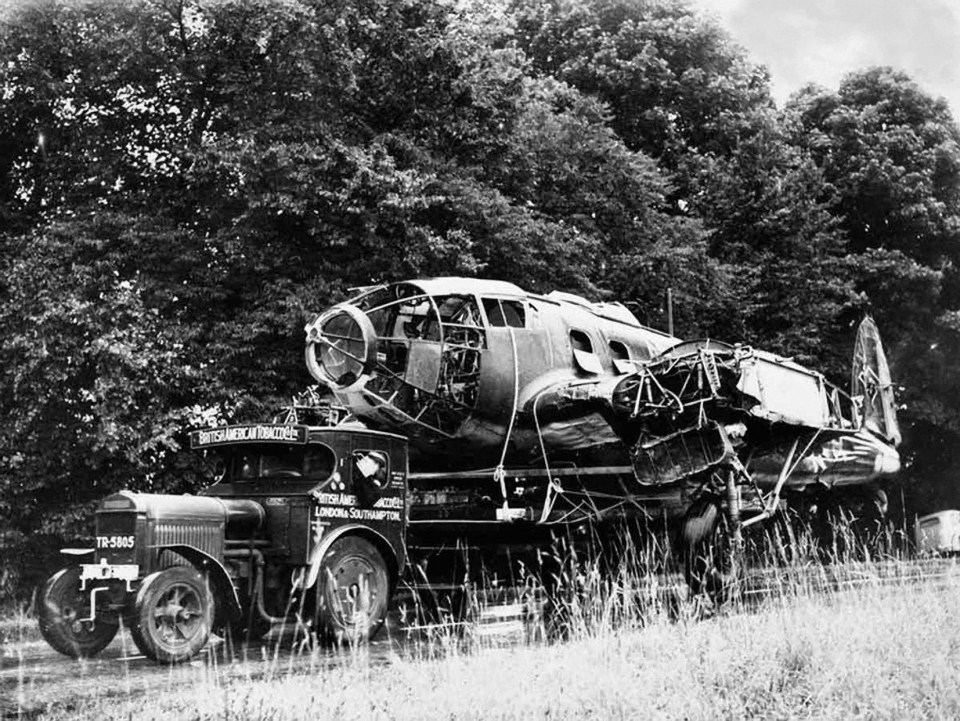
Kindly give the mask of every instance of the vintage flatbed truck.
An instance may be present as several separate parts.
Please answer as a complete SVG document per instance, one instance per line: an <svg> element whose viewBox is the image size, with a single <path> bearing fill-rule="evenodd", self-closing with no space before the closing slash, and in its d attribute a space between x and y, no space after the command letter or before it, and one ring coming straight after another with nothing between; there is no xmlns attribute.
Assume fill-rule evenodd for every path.
<svg viewBox="0 0 960 721"><path fill-rule="evenodd" d="M411 593L463 586L472 547L511 549L545 547L558 526L568 529L586 520L573 499L580 484L611 490L610 517L624 518L623 481L631 472L629 467L605 467L507 470L496 480L492 471L409 474L407 440L400 435L366 429L358 424L315 426L295 424L244 424L191 432L191 448L214 459L216 481L196 495L162 495L123 491L104 498L97 507L94 546L63 549L71 564L50 577L42 591L38 617L42 635L55 650L72 657L91 657L107 646L124 623L141 653L159 662L178 663L197 655L213 632L259 636L278 623L296 624L319 639L340 640L373 636L384 623L389 605L399 586ZM680 510L680 499L670 492L626 508L646 514L653 508ZM562 503L548 498L559 482L568 486ZM514 505L506 509L500 499L500 487L507 487Z"/></svg>

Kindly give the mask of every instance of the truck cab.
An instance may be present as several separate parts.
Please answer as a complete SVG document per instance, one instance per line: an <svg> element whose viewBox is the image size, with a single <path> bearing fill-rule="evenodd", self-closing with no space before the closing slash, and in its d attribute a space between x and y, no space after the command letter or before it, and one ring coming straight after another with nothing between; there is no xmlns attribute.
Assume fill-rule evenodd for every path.
<svg viewBox="0 0 960 721"><path fill-rule="evenodd" d="M173 663L194 657L214 630L258 636L280 621L298 622L318 637L332 640L373 635L383 623L389 601L405 561L403 541L407 522L407 445L404 437L357 427L320 427L290 424L244 424L193 431L190 435L191 448L209 459L215 482L196 495L175 496L121 491L102 500L97 509L95 547L63 550L75 563L54 574L43 587L39 629L53 648L71 657L92 656L110 643L123 617L140 651L156 660Z"/></svg>

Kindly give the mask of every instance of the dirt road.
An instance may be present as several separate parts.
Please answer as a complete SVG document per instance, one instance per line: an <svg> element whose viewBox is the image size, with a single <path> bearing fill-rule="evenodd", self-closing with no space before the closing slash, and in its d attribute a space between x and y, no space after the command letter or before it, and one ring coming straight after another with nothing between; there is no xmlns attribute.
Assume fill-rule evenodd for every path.
<svg viewBox="0 0 960 721"><path fill-rule="evenodd" d="M332 665L354 662L362 652L363 663L387 663L408 646L407 635L387 626L369 646L361 651L350 648L313 650L289 637L274 633L261 643L235 645L215 637L195 660L178 666L163 666L141 656L127 633L121 632L110 646L93 659L73 660L54 652L33 629L23 628L23 637L4 641L0 647L0 719L28 719L41 717L52 707L65 711L75 711L97 700L101 704L105 698L143 696L176 692L183 684L194 684L207 678L221 682L228 678L265 679Z"/></svg>

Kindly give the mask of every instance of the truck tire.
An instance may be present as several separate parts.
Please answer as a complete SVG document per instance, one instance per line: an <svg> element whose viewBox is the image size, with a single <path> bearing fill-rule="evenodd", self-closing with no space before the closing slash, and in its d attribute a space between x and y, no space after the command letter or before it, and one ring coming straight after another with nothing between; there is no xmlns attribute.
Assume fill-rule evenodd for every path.
<svg viewBox="0 0 960 721"><path fill-rule="evenodd" d="M358 536L346 536L335 541L322 560L317 585L315 617L317 631L321 640L340 644L372 639L383 625L390 599L390 576L382 555L372 543Z"/></svg>
<svg viewBox="0 0 960 721"><path fill-rule="evenodd" d="M108 646L115 636L119 627L119 618L99 615L92 622L79 620L90 616L87 602L80 590L80 569L76 567L63 568L49 578L43 586L38 616L40 633L49 645L58 652L72 658L90 658Z"/></svg>
<svg viewBox="0 0 960 721"><path fill-rule="evenodd" d="M134 642L143 654L156 661L171 664L187 661L198 653L206 643L211 632L214 614L214 600L208 582L200 572L189 566L174 566L149 575L143 582L138 593L130 626Z"/></svg>
<svg viewBox="0 0 960 721"><path fill-rule="evenodd" d="M692 593L704 594L717 603L728 600L739 576L739 562L731 553L730 539L726 537L726 526L719 500L712 498L701 498L690 507L683 522L682 531L682 545L685 579Z"/></svg>

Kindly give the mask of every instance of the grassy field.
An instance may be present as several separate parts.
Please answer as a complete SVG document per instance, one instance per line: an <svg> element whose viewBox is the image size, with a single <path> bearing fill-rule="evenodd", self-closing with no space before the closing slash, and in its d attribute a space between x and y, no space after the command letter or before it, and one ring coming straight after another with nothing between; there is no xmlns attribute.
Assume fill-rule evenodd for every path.
<svg viewBox="0 0 960 721"><path fill-rule="evenodd" d="M425 650L376 659L360 649L337 658L311 655L265 664L202 665L166 671L148 693L124 694L122 687L101 695L52 699L39 706L31 704L29 678L16 689L20 702L7 710L31 718L124 719L528 719L532 718L663 719L903 719L960 718L960 580L954 572L942 583L864 587L821 595L800 590L747 611L725 612L698 621L692 612L672 621L659 613L640 628L634 623L593 623L576 628L575 638L553 645L524 645L505 648L453 647L433 658Z"/></svg>

